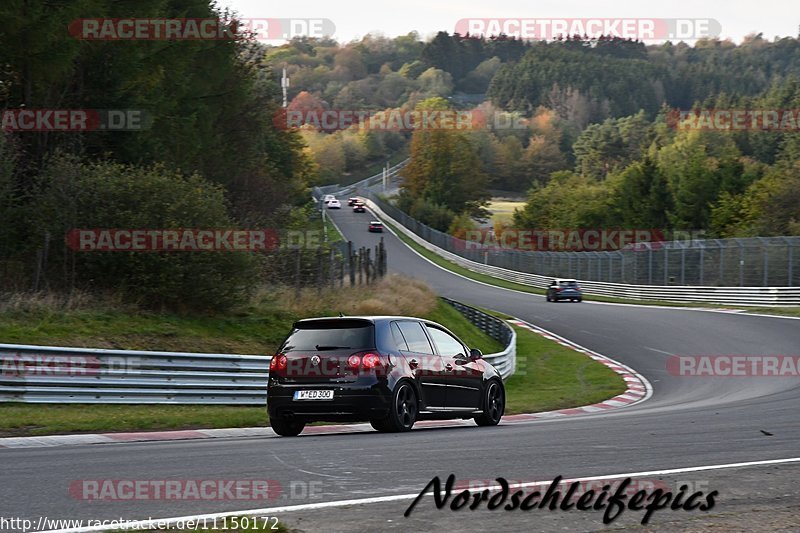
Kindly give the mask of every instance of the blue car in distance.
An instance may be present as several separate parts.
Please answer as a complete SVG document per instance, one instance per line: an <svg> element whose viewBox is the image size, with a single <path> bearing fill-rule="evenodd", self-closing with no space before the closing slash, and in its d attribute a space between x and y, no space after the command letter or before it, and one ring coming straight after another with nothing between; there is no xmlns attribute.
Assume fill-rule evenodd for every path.
<svg viewBox="0 0 800 533"><path fill-rule="evenodd" d="M557 302L560 300L567 300L581 302L582 300L582 291L576 280L572 279L553 279L546 292L546 298L548 302Z"/></svg>

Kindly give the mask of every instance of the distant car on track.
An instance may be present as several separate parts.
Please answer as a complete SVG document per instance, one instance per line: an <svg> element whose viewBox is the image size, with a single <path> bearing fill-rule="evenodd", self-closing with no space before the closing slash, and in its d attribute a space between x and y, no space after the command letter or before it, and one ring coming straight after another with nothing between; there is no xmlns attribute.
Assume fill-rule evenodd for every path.
<svg viewBox="0 0 800 533"><path fill-rule="evenodd" d="M270 424L276 433L283 436L297 436L308 423L316 421L369 421L374 428L383 432L409 431L418 419L474 419L479 426L497 425L504 413L505 389L499 372L482 358L480 350L469 348L441 324L418 318L394 316L360 316L355 317L315 318L297 321L270 363L267 403Z"/></svg>
<svg viewBox="0 0 800 533"><path fill-rule="evenodd" d="M324 195L322 200L325 205L326 203L326 205L331 201L336 200L335 196L330 194L326 194L328 195Z"/></svg>
<svg viewBox="0 0 800 533"><path fill-rule="evenodd" d="M327 208L330 209L341 209L341 203L339 200L334 198L334 199L327 202Z"/></svg>
<svg viewBox="0 0 800 533"><path fill-rule="evenodd" d="M580 302L582 301L582 290L575 279L565 279L559 278L553 280L549 286L546 293L546 300L549 302L557 302L560 300L568 300Z"/></svg>
<svg viewBox="0 0 800 533"><path fill-rule="evenodd" d="M382 222L378 221L370 221L369 226L369 232L383 232L383 226Z"/></svg>
<svg viewBox="0 0 800 533"><path fill-rule="evenodd" d="M356 213L365 213L366 211L366 206L363 202L360 202L353 204L353 212Z"/></svg>
<svg viewBox="0 0 800 533"><path fill-rule="evenodd" d="M348 206L352 206L362 201L357 197L350 197L348 200Z"/></svg>

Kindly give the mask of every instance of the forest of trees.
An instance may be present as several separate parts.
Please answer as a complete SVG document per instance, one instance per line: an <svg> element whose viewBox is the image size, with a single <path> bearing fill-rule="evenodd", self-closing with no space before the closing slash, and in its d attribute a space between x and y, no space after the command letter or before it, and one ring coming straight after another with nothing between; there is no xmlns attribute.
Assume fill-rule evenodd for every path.
<svg viewBox="0 0 800 533"><path fill-rule="evenodd" d="M79 17L131 17L131 5L107 0L47 4L38 2L4 3L0 10L3 26L0 47L0 103L3 109L142 109L153 119L148 128L140 131L30 132L9 131L0 134L0 277L5 288L31 288L37 275L39 289L83 288L123 291L135 300L154 305L209 307L225 306L240 297L259 268L256 258L237 254L74 254L65 247L64 236L71 228L120 228L287 227L298 216L294 208L308 203L308 184L314 180L313 162L304 152L299 133L275 128L270 118L280 105L280 90L274 77L248 59L264 51L238 39L206 41L197 40L87 41L70 37L66 25ZM221 17L208 0L154 1L137 2L136 11L154 17Z"/></svg>
<svg viewBox="0 0 800 533"><path fill-rule="evenodd" d="M407 186L399 201L403 208L435 227L456 232L475 223L490 189L530 194L529 203L513 220L517 226L557 227L599 225L706 230L710 236L796 234L800 214L794 199L798 130L777 132L711 132L682 130L668 119L674 109L799 109L800 41L792 37L767 41L760 35L750 35L740 44L714 39L653 45L615 38L588 40L575 36L548 42L526 42L502 36L488 39L440 33L425 43L414 33L392 39L373 35L341 45L332 40L301 39L267 50L265 63L275 69L286 66L292 79L291 108L408 110L441 98L437 105L469 110L488 118L487 127L464 133L440 136L439 153L429 148L431 134L357 130L323 132L307 127L301 133L319 169L321 181L336 182L343 176L406 149L417 159L406 173ZM479 166L480 178L452 175L452 184L483 183L482 187L469 186L469 199L441 196L433 186L420 186L421 175L435 168L449 168L454 153ZM523 126L508 128L496 125L512 123ZM434 183L447 173L430 177Z"/></svg>
<svg viewBox="0 0 800 533"><path fill-rule="evenodd" d="M706 230L711 237L800 234L800 139L797 127L779 131L706 131L683 128L673 119L676 108L800 109L800 40L752 35L739 44L714 39L647 46L631 40L566 38L550 42L527 42L501 36L487 39L440 32L427 42L414 33L392 38L372 34L346 44L330 39L297 38L277 47L237 38L208 41L86 41L70 37L64 27L77 17L130 17L130 5L100 0L89 2L4 4L0 65L0 106L4 109L142 109L150 117L148 128L139 131L39 132L4 131L0 136L0 274L6 287L29 287L35 270L46 287L121 288L138 300L159 305L223 306L236 301L260 267L257 258L219 254L182 255L142 254L134 260L126 254L73 254L61 241L72 227L295 227L308 223L310 185L344 182L407 154L412 156L398 204L419 220L458 235L484 217L492 190L528 195L527 205L515 214L512 224L524 228L621 227ZM467 131L385 131L352 127L329 131L307 126L288 128L278 122L282 112L279 76L284 67L291 79L288 110L461 110L482 117L481 126ZM144 0L135 9L152 17L227 17L206 0Z"/></svg>

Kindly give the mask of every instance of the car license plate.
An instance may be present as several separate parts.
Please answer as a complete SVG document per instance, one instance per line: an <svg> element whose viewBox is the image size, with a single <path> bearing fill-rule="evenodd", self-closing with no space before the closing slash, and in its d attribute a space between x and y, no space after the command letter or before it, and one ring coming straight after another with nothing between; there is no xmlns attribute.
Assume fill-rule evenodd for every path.
<svg viewBox="0 0 800 533"><path fill-rule="evenodd" d="M294 392L294 400L332 400L334 392L333 390L300 390Z"/></svg>

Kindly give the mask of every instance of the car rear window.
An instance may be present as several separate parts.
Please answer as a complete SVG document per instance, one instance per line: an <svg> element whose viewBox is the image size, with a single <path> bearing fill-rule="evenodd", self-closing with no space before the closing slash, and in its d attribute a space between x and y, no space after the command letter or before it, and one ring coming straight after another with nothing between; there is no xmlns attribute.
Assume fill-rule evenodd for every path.
<svg viewBox="0 0 800 533"><path fill-rule="evenodd" d="M337 320L335 321L323 321L296 325L282 346L281 351L303 351L310 350L317 351L343 349L366 350L375 348L374 333L374 326L368 321Z"/></svg>
<svg viewBox="0 0 800 533"><path fill-rule="evenodd" d="M559 284L563 287L573 288L577 288L578 286L577 282L573 281L563 281Z"/></svg>

